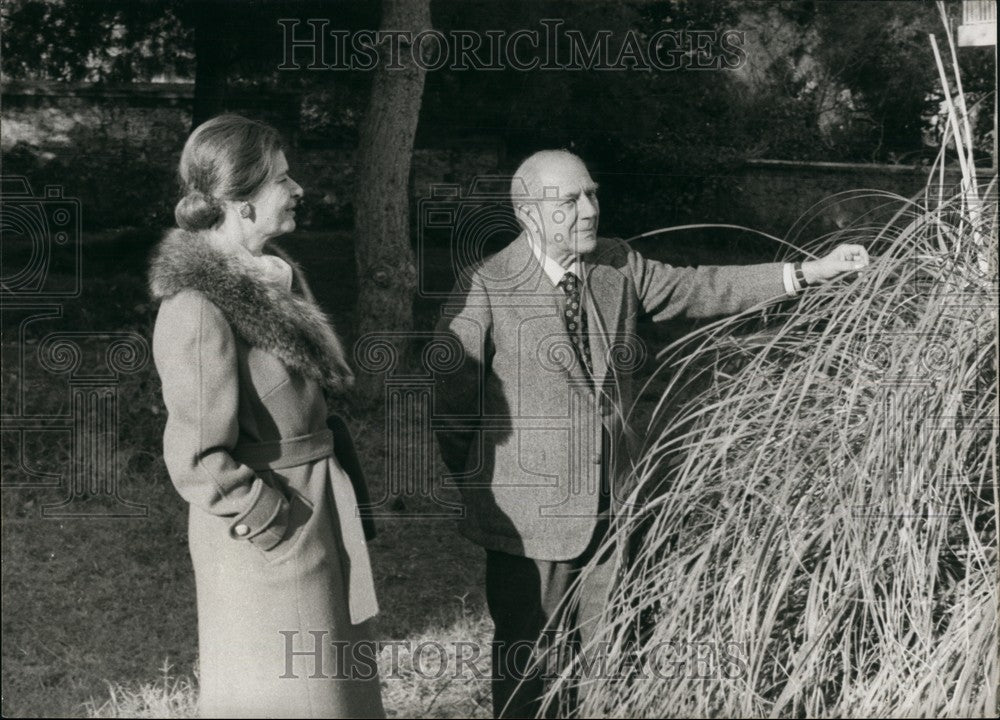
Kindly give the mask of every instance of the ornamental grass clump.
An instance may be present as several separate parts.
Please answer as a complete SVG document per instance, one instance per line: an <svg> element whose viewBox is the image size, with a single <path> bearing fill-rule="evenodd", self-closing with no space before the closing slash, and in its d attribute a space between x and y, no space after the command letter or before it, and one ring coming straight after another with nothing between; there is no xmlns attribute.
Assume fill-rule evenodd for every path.
<svg viewBox="0 0 1000 720"><path fill-rule="evenodd" d="M800 299L759 312L705 326L665 350L659 372L670 378L636 471L640 483L612 541L630 546L595 639L555 683L548 700L572 688L581 698L581 717L996 716L998 659L997 355L998 351L996 178L978 178L971 160L971 141L961 94L949 107L949 143L960 158L961 179L948 180L943 149L924 193L914 199L875 193L896 212L878 227L865 220L800 248L816 257L845 242L865 244L874 262L851 277L806 291ZM951 97L945 67L933 45L946 96ZM678 395L689 396L679 407L670 407Z"/></svg>

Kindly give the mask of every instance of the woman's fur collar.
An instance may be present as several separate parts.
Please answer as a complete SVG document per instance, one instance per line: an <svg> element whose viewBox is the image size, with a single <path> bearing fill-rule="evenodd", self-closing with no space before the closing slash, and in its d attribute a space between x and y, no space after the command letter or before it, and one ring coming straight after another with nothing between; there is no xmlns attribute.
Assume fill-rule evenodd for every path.
<svg viewBox="0 0 1000 720"><path fill-rule="evenodd" d="M149 288L154 299L161 300L186 289L193 289L202 293L219 308L238 336L251 345L272 353L287 365L334 391L344 391L353 383L353 375L346 360L343 347L327 317L318 307L299 268L274 246L266 246L265 250L282 257L292 266L294 277L302 292L301 296L260 278L244 263L212 245L202 233L172 228L154 251L149 274Z"/></svg>

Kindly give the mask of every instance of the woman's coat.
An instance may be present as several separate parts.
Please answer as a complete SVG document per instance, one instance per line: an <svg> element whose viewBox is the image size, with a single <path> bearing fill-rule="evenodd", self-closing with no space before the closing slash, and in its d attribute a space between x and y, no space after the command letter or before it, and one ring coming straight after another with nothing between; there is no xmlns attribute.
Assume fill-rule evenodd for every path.
<svg viewBox="0 0 1000 720"><path fill-rule="evenodd" d="M162 241L151 264L150 285L153 296L161 301L153 338L153 351L168 414L164 437L164 460L173 483L189 505L189 544L197 585L201 713L206 716L355 717L382 716L375 647L367 622L378 611L365 539L351 482L336 459L323 390L342 391L352 380L341 345L296 269L291 290L262 276L247 258L223 251L204 234L173 230Z"/></svg>

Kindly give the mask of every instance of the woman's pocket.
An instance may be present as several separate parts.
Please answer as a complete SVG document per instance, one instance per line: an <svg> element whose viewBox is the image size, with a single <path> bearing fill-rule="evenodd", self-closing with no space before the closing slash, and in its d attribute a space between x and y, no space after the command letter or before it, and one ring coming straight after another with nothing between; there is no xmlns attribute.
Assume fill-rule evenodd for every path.
<svg viewBox="0 0 1000 720"><path fill-rule="evenodd" d="M286 496L289 502L285 523L285 531L281 541L268 550L259 550L269 562L275 562L291 556L309 533L312 525L311 521L315 511L313 503L296 490L288 487L287 484L275 482L275 486L279 487Z"/></svg>

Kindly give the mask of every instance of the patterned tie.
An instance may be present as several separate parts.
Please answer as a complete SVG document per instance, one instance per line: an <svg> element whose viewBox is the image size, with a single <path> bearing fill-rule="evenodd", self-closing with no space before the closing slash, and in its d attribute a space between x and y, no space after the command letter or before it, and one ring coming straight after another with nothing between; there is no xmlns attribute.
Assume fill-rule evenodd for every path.
<svg viewBox="0 0 1000 720"><path fill-rule="evenodd" d="M592 379L592 366L587 327L587 318L581 295L580 282L576 275L571 272L567 272L558 284L566 294L566 303L564 315L565 326L574 346L578 358L582 364L588 379Z"/></svg>

